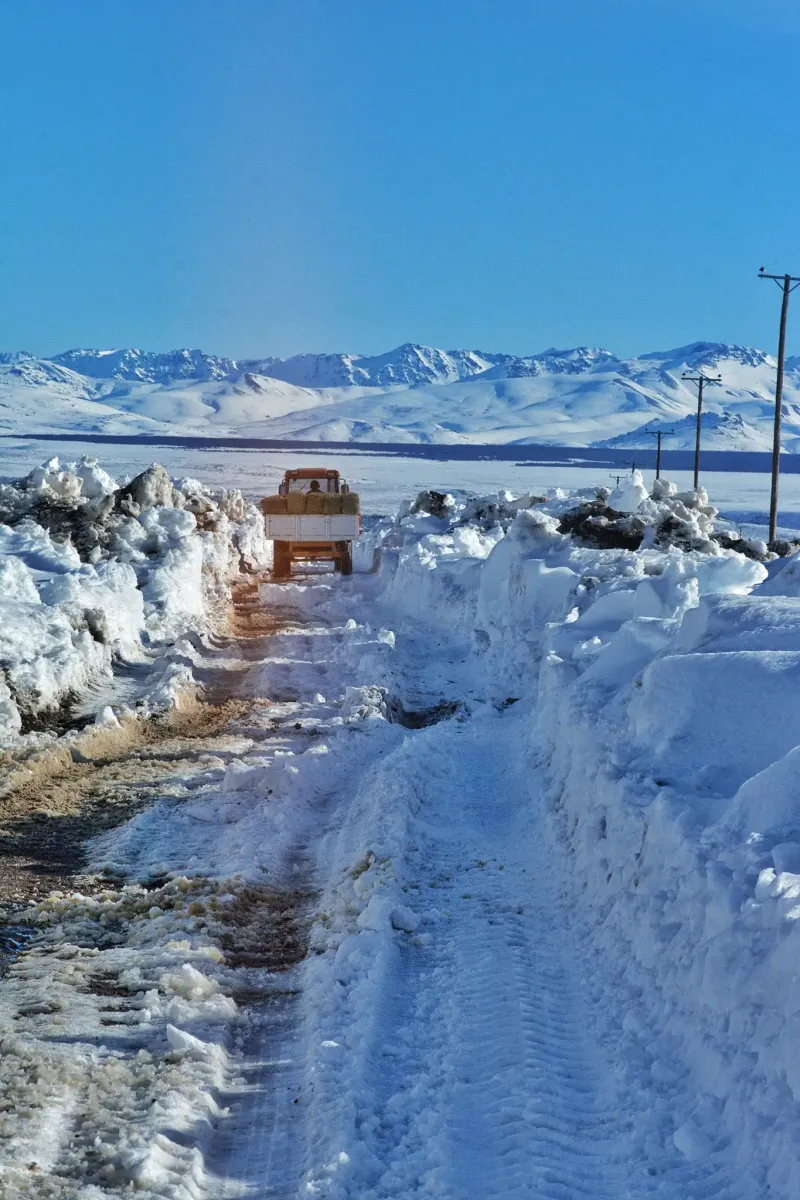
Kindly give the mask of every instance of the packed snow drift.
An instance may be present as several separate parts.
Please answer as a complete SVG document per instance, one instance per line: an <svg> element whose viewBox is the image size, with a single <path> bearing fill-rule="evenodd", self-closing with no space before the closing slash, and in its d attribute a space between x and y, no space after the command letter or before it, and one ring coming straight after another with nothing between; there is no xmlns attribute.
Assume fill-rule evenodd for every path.
<svg viewBox="0 0 800 1200"><path fill-rule="evenodd" d="M192 680L186 664L163 654L187 631L201 628L228 594L229 577L241 567L255 570L269 561L260 513L237 492L217 491L189 478L173 483L162 466L154 465L131 481L116 482L91 458L63 465L55 457L16 483L0 484L0 744L10 744L22 733L59 728L88 691L99 697L105 684L112 699L115 675L137 664L146 675L151 704L166 703Z"/></svg>

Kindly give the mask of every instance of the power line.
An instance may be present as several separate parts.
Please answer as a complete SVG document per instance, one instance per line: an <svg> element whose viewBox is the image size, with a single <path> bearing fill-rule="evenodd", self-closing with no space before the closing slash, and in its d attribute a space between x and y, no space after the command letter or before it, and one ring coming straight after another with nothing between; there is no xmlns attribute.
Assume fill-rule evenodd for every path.
<svg viewBox="0 0 800 1200"><path fill-rule="evenodd" d="M701 372L697 375L693 376L686 373L681 374L683 380L696 383L698 388L698 399L696 423L696 438L694 464L694 472L693 487L696 492L699 486L699 470L701 435L703 392L704 384L721 384L721 376L712 377L706 376Z"/></svg>
<svg viewBox="0 0 800 1200"><path fill-rule="evenodd" d="M786 332L789 298L790 294L800 283L800 277L794 277L788 274L781 275L767 274L762 266L758 278L774 280L782 290L782 294L776 386L770 504L769 529L769 543L775 542L777 529L779 477L781 440L781 424Z"/></svg>

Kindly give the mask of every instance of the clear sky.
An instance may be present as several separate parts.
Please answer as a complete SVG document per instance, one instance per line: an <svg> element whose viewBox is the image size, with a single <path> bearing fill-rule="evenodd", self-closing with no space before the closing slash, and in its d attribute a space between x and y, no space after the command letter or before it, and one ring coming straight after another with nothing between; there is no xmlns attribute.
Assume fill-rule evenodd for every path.
<svg viewBox="0 0 800 1200"><path fill-rule="evenodd" d="M236 356L334 350L377 353L404 341L515 352L593 343L625 355L704 338L775 347L779 293L754 277L759 266L800 273L799 4L794 0L45 0L6 0L2 7L0 247L0 348L49 353L75 346L194 347ZM800 292L788 341L800 350Z"/></svg>

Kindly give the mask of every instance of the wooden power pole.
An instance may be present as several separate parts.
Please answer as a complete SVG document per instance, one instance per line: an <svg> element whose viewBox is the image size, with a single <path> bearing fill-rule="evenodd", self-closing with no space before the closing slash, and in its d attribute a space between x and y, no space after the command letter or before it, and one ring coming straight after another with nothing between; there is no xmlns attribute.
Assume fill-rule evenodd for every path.
<svg viewBox="0 0 800 1200"><path fill-rule="evenodd" d="M696 438L694 464L694 472L693 487L696 492L699 486L699 470L701 435L703 392L704 384L717 384L721 382L721 376L712 377L706 376L701 372L697 375L693 376L683 372L682 378L689 382L697 382L698 390L698 400L696 424Z"/></svg>
<svg viewBox="0 0 800 1200"><path fill-rule="evenodd" d="M783 292L780 323L776 386L770 502L769 529L769 543L775 542L777 530L778 501L781 437L782 396L783 389L786 329L790 293L800 284L800 278L789 275L778 275L766 274L763 267L759 270L759 278L774 279Z"/></svg>
<svg viewBox="0 0 800 1200"><path fill-rule="evenodd" d="M655 436L657 439L656 476L656 480L660 479L661 459L662 437L666 435L670 435L674 434L675 430L659 430L655 431L648 431L649 436Z"/></svg>

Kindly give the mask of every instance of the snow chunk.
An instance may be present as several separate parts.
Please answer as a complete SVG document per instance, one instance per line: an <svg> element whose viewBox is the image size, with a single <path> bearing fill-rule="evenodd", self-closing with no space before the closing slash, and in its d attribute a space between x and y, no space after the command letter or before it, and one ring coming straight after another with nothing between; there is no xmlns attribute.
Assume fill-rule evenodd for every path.
<svg viewBox="0 0 800 1200"><path fill-rule="evenodd" d="M673 1140L676 1147L683 1156L691 1161L707 1160L712 1151L712 1143L702 1129L690 1118L675 1130Z"/></svg>
<svg viewBox="0 0 800 1200"><path fill-rule="evenodd" d="M391 910L390 917L391 924L394 929L410 933L415 932L420 924L419 917L410 908L403 906L397 906Z"/></svg>
<svg viewBox="0 0 800 1200"><path fill-rule="evenodd" d="M33 604L40 604L40 597L32 574L22 558L9 556L0 559L0 596L2 602L17 601Z"/></svg>
<svg viewBox="0 0 800 1200"><path fill-rule="evenodd" d="M185 963L177 970L162 976L160 982L162 987L188 1000L203 1000L220 990L218 983L204 975L189 963Z"/></svg>
<svg viewBox="0 0 800 1200"><path fill-rule="evenodd" d="M94 724L99 727L104 728L121 728L120 723L111 706L105 706L97 714Z"/></svg>
<svg viewBox="0 0 800 1200"><path fill-rule="evenodd" d="M648 493L644 483L642 472L638 469L633 471L632 475L613 490L608 498L608 506L618 512L635 513L648 497Z"/></svg>
<svg viewBox="0 0 800 1200"><path fill-rule="evenodd" d="M70 469L81 482L81 495L89 499L98 499L116 492L118 486L116 482L99 464L96 458L88 456L83 456L78 463L69 464Z"/></svg>
<svg viewBox="0 0 800 1200"><path fill-rule="evenodd" d="M219 1047L212 1043L205 1042L195 1036L184 1031L171 1024L166 1025L166 1034L169 1045L173 1051L184 1054L191 1058L202 1060L219 1056Z"/></svg>

